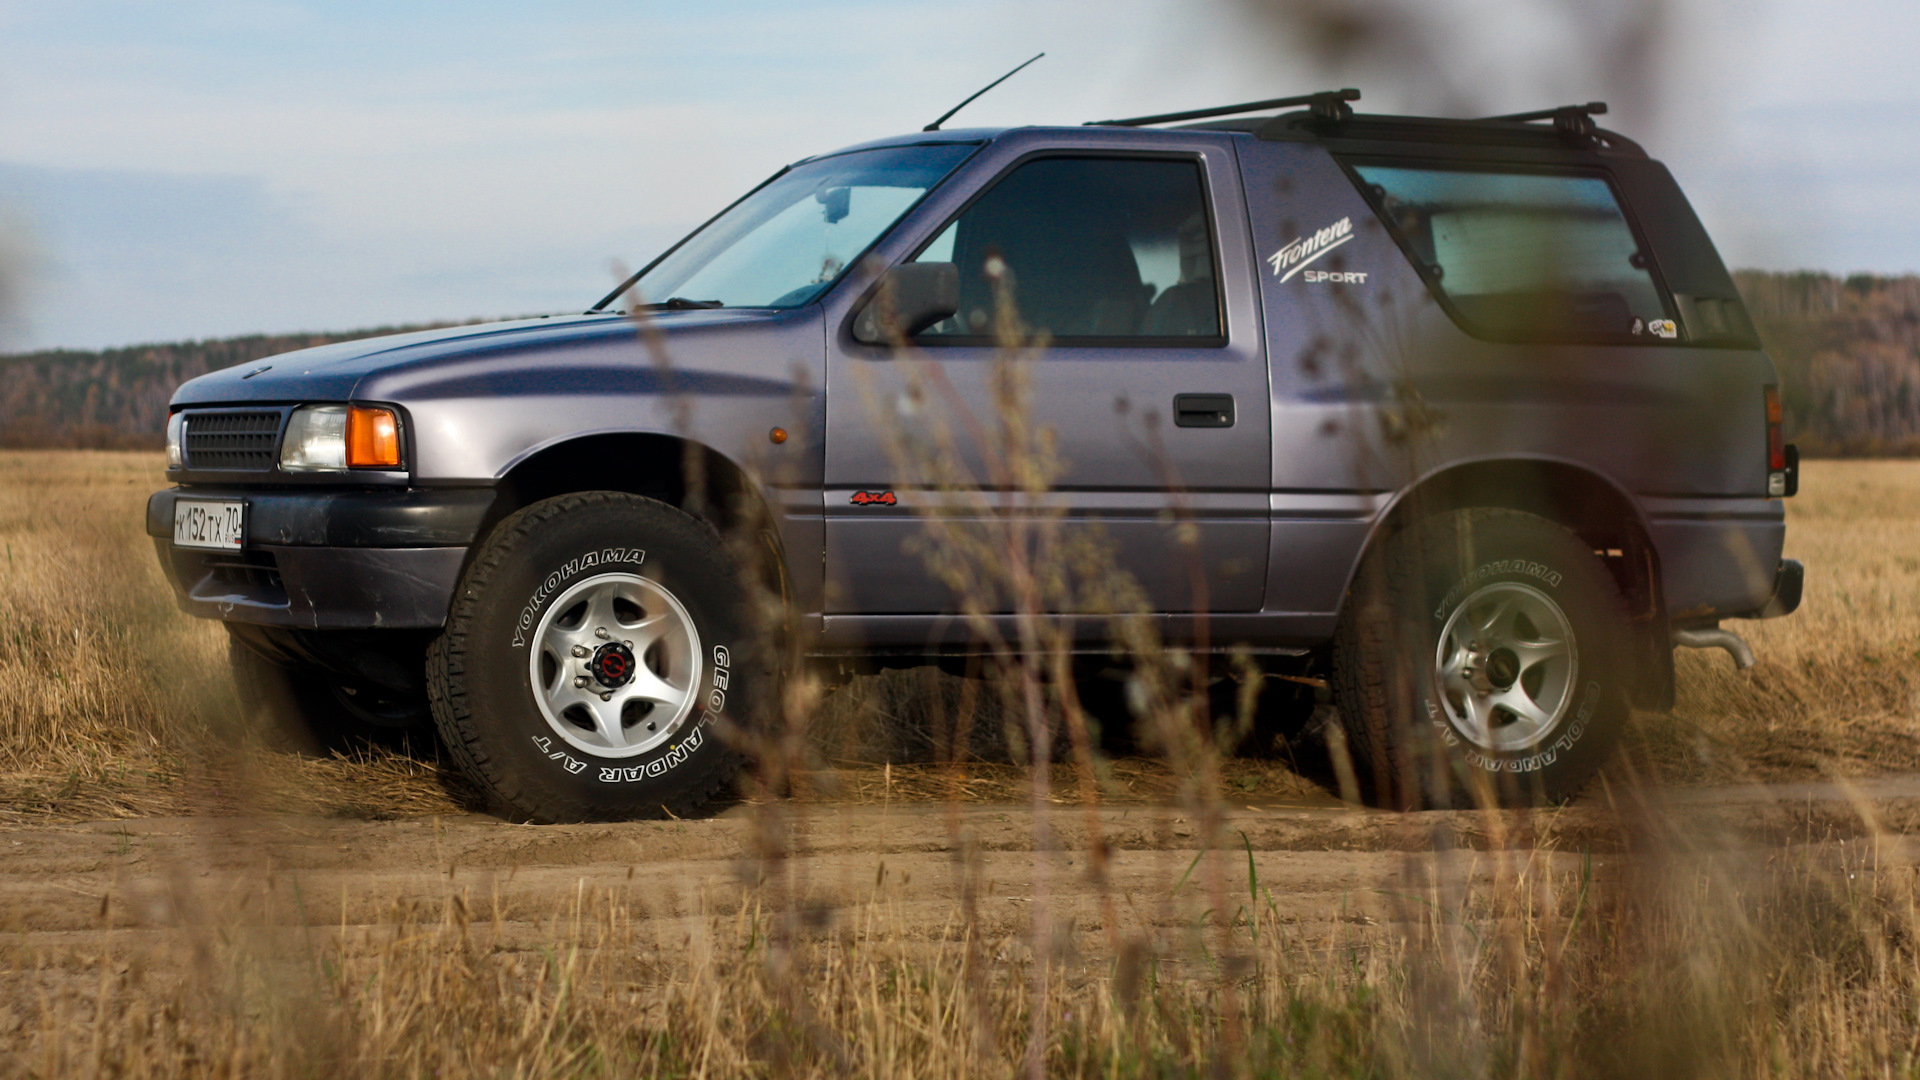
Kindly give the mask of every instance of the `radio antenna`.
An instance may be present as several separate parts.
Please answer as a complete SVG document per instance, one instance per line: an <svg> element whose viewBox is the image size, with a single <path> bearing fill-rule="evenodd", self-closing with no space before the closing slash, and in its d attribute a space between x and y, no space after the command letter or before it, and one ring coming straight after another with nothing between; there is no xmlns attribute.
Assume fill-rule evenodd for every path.
<svg viewBox="0 0 1920 1080"><path fill-rule="evenodd" d="M932 132L940 130L941 125L966 106L975 100L1045 55L1042 51L965 99L924 128L924 132Z"/></svg>

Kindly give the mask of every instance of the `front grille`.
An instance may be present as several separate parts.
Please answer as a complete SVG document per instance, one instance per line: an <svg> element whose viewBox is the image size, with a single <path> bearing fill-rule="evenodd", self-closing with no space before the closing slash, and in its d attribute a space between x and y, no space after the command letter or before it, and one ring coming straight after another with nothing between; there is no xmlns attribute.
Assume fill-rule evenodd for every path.
<svg viewBox="0 0 1920 1080"><path fill-rule="evenodd" d="M267 471L274 466L281 411L196 411L187 413L184 424L185 467L194 470L234 470Z"/></svg>

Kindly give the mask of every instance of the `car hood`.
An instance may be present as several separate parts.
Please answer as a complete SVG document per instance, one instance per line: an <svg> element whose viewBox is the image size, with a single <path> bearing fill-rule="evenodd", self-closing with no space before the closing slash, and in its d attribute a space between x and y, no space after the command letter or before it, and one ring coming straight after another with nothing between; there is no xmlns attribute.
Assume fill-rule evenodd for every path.
<svg viewBox="0 0 1920 1080"><path fill-rule="evenodd" d="M677 392L701 392L701 384L716 378L767 384L751 388L763 393L785 393L787 380L758 378L731 362L719 366L733 370L707 371L700 361L713 356L719 341L778 332L780 325L800 321L800 313L747 309L661 312L652 317L645 336L633 321L615 314L563 316L469 325L354 340L285 353L203 375L182 385L172 397L173 406L295 402L404 401L415 396L441 397L454 388L471 392L475 379L497 384L497 393L512 393L519 385L566 383L572 373L592 371L597 392L644 392L668 389L662 383L675 380Z"/></svg>

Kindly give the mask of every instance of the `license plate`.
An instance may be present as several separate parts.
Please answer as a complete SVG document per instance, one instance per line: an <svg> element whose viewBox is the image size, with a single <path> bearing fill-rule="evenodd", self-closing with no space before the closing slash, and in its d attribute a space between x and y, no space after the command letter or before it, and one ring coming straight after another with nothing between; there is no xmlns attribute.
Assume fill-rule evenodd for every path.
<svg viewBox="0 0 1920 1080"><path fill-rule="evenodd" d="M177 499L175 505L173 543L179 547L231 550L241 550L244 541L246 503L239 501L220 501Z"/></svg>

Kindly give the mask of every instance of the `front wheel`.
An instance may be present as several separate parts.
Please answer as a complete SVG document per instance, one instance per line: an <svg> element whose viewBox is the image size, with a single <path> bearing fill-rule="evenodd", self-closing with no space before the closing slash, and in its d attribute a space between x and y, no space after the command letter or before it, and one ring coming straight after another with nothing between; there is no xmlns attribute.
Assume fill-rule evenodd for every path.
<svg viewBox="0 0 1920 1080"><path fill-rule="evenodd" d="M712 527L662 502L622 493L590 492L556 497L523 509L501 522L477 552L455 598L446 631L429 652L428 685L436 722L452 754L499 808L517 819L550 822L693 815L707 807L734 778L740 761L723 739L722 727L749 718L770 679L745 623L746 601L739 573Z"/></svg>
<svg viewBox="0 0 1920 1080"><path fill-rule="evenodd" d="M1590 547L1568 530L1541 517L1509 510L1473 510L1435 516L1391 537L1363 563L1334 642L1333 690L1356 775L1375 804L1405 809L1477 804L1523 805L1561 801L1577 793L1607 757L1627 722L1630 706L1629 626L1617 586Z"/></svg>

